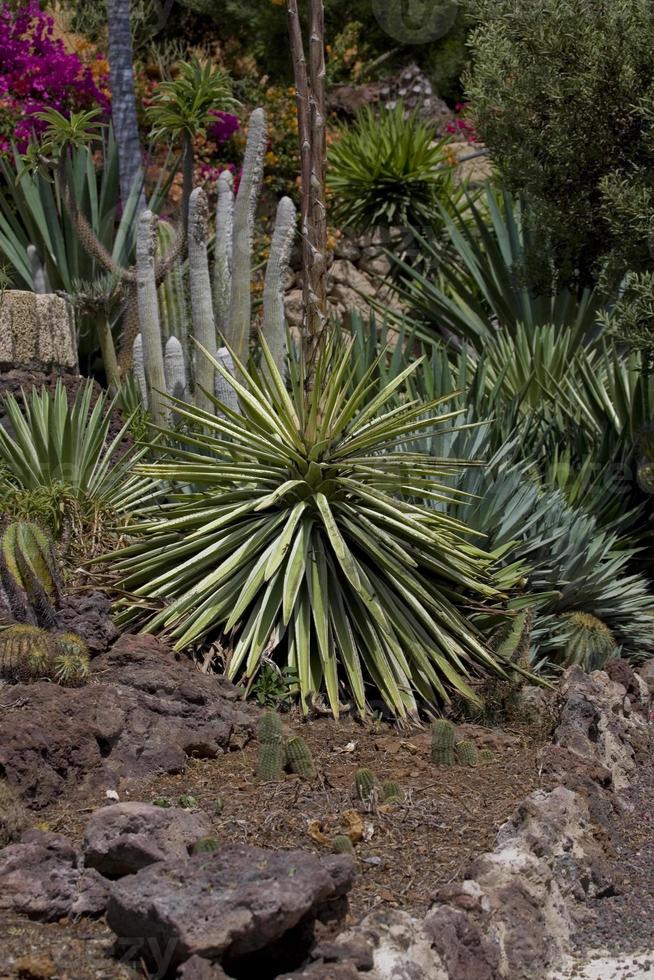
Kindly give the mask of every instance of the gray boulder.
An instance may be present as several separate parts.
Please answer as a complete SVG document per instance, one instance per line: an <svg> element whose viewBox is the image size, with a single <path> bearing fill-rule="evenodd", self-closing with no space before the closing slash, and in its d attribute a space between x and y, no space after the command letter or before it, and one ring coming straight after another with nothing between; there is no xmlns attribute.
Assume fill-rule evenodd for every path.
<svg viewBox="0 0 654 980"><path fill-rule="evenodd" d="M105 876L118 877L131 874L157 861L188 856L194 843L211 834L211 824L205 813L176 808L168 809L145 803L135 802L124 802L98 809L92 815L86 827L83 848L86 866L95 869Z"/></svg>
<svg viewBox="0 0 654 980"><path fill-rule="evenodd" d="M56 834L33 830L24 834L20 842L9 846L0 851L0 910L12 911L40 921L54 921L66 916L101 915L106 907L110 885L95 870L83 868L80 856L64 836Z"/></svg>
<svg viewBox="0 0 654 980"><path fill-rule="evenodd" d="M149 948L167 945L172 951L171 966L178 966L195 956L220 964L229 975L234 964L246 958L255 976L257 955L262 954L268 964L274 959L279 959L280 968L294 968L303 962L313 942L313 925L317 917L342 917L345 912L345 897L352 881L353 863L349 857L333 856L321 858L304 851L274 851L233 844L216 851L155 864L114 884L107 912L108 925L123 941L128 937L143 943L143 955L147 958Z"/></svg>

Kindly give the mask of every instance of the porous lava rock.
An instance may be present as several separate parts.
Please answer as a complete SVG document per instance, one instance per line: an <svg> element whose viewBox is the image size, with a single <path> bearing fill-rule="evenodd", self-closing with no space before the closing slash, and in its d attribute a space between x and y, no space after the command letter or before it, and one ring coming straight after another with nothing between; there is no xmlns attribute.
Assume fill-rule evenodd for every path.
<svg viewBox="0 0 654 980"><path fill-rule="evenodd" d="M211 834L211 822L202 811L191 811L179 808L167 808L140 802L125 802L100 808L93 813L85 829L83 848L85 866L96 869L105 876L118 877L133 873L157 861L188 856L194 844Z"/></svg>
<svg viewBox="0 0 654 980"><path fill-rule="evenodd" d="M352 882L353 862L348 856L319 857L307 851L272 851L240 844L229 844L218 850L155 864L114 883L107 910L107 924L123 940L129 937L141 943L146 959L150 948L169 944L172 966L177 966L195 956L220 964L229 976L235 970L242 976L247 965L250 975L275 976L271 964L278 964L278 973L301 966L312 944L315 919L345 913L345 898Z"/></svg>
<svg viewBox="0 0 654 980"><path fill-rule="evenodd" d="M9 910L39 921L54 921L66 916L99 915L103 913L107 903L109 884L97 871L83 868L79 854L65 836L32 829L24 834L19 843L9 845L0 851L0 910Z"/></svg>
<svg viewBox="0 0 654 980"><path fill-rule="evenodd" d="M214 758L233 747L240 747L250 738L256 724L257 710L241 703L237 689L220 677L200 673L187 661L178 659L169 647L150 636L123 635L109 651L92 660L90 681L84 688L68 689L46 682L4 687L0 723L0 772L28 805L40 809L73 787L76 794L99 788L119 788L122 780L183 771L189 758Z"/></svg>

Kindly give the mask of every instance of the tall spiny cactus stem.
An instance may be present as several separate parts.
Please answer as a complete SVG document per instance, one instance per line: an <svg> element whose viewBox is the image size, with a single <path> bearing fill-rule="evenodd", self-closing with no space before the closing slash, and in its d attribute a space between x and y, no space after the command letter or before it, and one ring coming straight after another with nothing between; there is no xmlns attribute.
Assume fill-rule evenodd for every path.
<svg viewBox="0 0 654 980"><path fill-rule="evenodd" d="M219 175L217 190L218 196L216 212L216 225L213 296L216 327L220 336L225 336L228 328L232 288L232 263L233 241L234 206L233 178L230 171L226 170Z"/></svg>
<svg viewBox="0 0 654 980"><path fill-rule="evenodd" d="M186 379L190 379L191 350L189 337L190 327L184 279L180 257L173 261L168 274L159 288L160 315L163 341L164 345L171 336L176 336L182 347ZM167 256L175 246L177 231L169 222L160 219L157 233L160 256Z"/></svg>
<svg viewBox="0 0 654 980"><path fill-rule="evenodd" d="M274 361L283 378L286 372L286 323L284 305L283 275L287 268L296 228L297 213L293 202L289 197L285 197L279 202L266 273L263 297L263 333Z"/></svg>
<svg viewBox="0 0 654 980"><path fill-rule="evenodd" d="M184 354L181 343L175 336L171 336L167 341L164 354L164 369L166 381L166 389L169 395L180 400L185 400L187 389L187 384L184 359Z"/></svg>
<svg viewBox="0 0 654 980"><path fill-rule="evenodd" d="M216 371L215 376L214 390L215 396L218 399L228 408L237 413L241 414L240 406L237 395L233 387L223 375ZM218 349L217 358L218 362L233 376L235 373L235 368L232 356L227 348L223 347Z"/></svg>
<svg viewBox="0 0 654 980"><path fill-rule="evenodd" d="M249 131L240 185L235 204L234 215L232 274L232 290L229 321L225 336L228 345L243 364L247 361L251 321L251 260L255 215L263 174L264 160L267 142L267 133L265 111L258 107L250 116Z"/></svg>
<svg viewBox="0 0 654 980"><path fill-rule="evenodd" d="M52 292L44 263L43 263L35 246L31 244L27 246L27 254L30 265L32 275L33 289L35 293L44 294Z"/></svg>
<svg viewBox="0 0 654 980"><path fill-rule="evenodd" d="M206 195L201 188L197 188L191 193L189 209L188 248L192 320L194 338L215 358L217 353L216 336L207 250L208 205ZM214 367L208 358L199 353L196 358L195 381L195 403L198 408L208 412L212 411L212 404L209 397L214 391Z"/></svg>
<svg viewBox="0 0 654 980"><path fill-rule="evenodd" d="M138 385L141 395L144 408L148 409L148 401L147 386L145 376L142 336L139 333L134 340L132 351L132 364L134 377Z"/></svg>
<svg viewBox="0 0 654 980"><path fill-rule="evenodd" d="M137 298L143 350L143 356L150 414L156 425L163 425L168 421L169 411L165 399L166 386L160 328L156 281L155 276L155 255L157 218L151 211L147 210L142 212L138 219L136 249L137 275Z"/></svg>

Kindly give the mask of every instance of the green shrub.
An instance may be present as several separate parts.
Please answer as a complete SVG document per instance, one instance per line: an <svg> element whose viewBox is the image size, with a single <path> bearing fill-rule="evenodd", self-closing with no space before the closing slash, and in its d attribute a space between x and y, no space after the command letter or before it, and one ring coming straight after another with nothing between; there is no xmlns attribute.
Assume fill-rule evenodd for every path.
<svg viewBox="0 0 654 980"><path fill-rule="evenodd" d="M649 240L654 191L651 150L651 126L654 115L654 9L648 0L538 0L476 0L475 9L481 23L472 34L472 66L466 81L475 124L509 189L526 195L531 226L539 241L530 270L535 281L549 277L548 255L561 277L589 285L606 265L613 280L627 270L638 271L652 267Z"/></svg>

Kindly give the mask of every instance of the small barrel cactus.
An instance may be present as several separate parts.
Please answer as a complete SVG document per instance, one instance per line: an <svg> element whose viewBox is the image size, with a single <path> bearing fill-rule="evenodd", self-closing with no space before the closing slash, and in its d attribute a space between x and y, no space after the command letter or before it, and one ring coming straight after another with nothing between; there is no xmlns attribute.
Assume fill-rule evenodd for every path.
<svg viewBox="0 0 654 980"><path fill-rule="evenodd" d="M10 627L0 633L0 676L11 681L27 681L49 676L51 666L52 646L51 635L36 626L21 624Z"/></svg>
<svg viewBox="0 0 654 980"><path fill-rule="evenodd" d="M458 743L456 747L456 754L458 762L462 765L473 767L478 764L478 753L475 743L469 740L465 740Z"/></svg>
<svg viewBox="0 0 654 980"><path fill-rule="evenodd" d="M214 852L214 851L218 850L220 845L216 839L212 837L205 837L195 842L192 848L192 853L194 854Z"/></svg>
<svg viewBox="0 0 654 980"><path fill-rule="evenodd" d="M607 661L616 651L618 644L615 637L610 629L603 621L591 614L582 612L571 612L563 615L563 619L566 625L568 634L568 640L565 652L565 665L579 664L585 671L591 671L603 668Z"/></svg>
<svg viewBox="0 0 654 980"><path fill-rule="evenodd" d="M372 772L369 768L360 768L355 775L355 784L358 797L362 802L366 802L370 801L374 794L375 790L375 778Z"/></svg>
<svg viewBox="0 0 654 980"><path fill-rule="evenodd" d="M332 842L332 849L334 853L341 854L354 854L354 849L350 837L344 834L336 835Z"/></svg>
<svg viewBox="0 0 654 980"><path fill-rule="evenodd" d="M450 766L454 765L455 759L454 752L455 736L454 727L451 722L445 719L439 719L433 722L431 729L432 734L431 747L431 757L432 761L435 765L446 766Z"/></svg>
<svg viewBox="0 0 654 980"><path fill-rule="evenodd" d="M258 737L260 742L264 743L270 743L281 742L283 739L283 729L280 715L272 710L264 711L264 713L261 718L258 731Z"/></svg>
<svg viewBox="0 0 654 980"><path fill-rule="evenodd" d="M382 801L388 803L398 803L404 801L404 794L399 783L395 781L385 781L382 786Z"/></svg>
<svg viewBox="0 0 654 980"><path fill-rule="evenodd" d="M71 687L81 686L88 680L90 661L88 646L83 639L74 633L63 633L55 637L54 644L54 650L52 667L54 680L61 685Z"/></svg>
<svg viewBox="0 0 654 980"><path fill-rule="evenodd" d="M494 761L494 754L491 749L485 748L480 750L479 755L479 760L483 763L488 763Z"/></svg>
<svg viewBox="0 0 654 980"><path fill-rule="evenodd" d="M282 741L274 741L262 742L259 748L256 773L259 779L266 782L274 781L280 779L283 773L285 761L285 747Z"/></svg>
<svg viewBox="0 0 654 980"><path fill-rule="evenodd" d="M301 776L303 778L309 780L314 779L316 774L312 756L309 748L304 739L300 735L290 739L286 748L286 757L287 765L291 772Z"/></svg>

